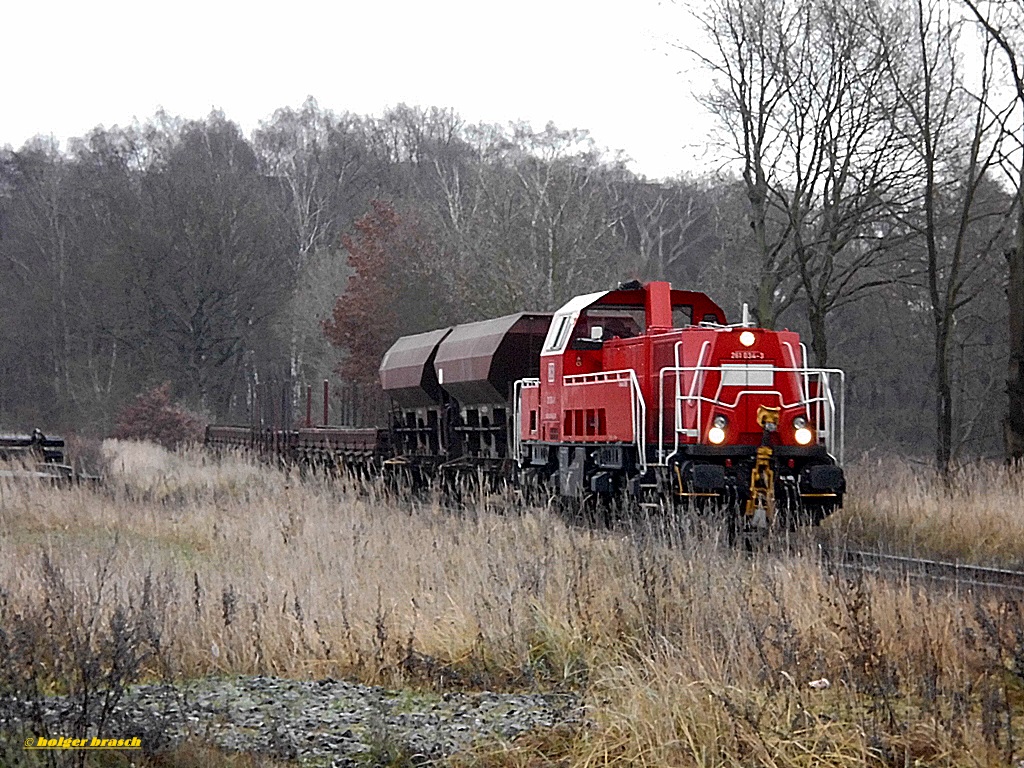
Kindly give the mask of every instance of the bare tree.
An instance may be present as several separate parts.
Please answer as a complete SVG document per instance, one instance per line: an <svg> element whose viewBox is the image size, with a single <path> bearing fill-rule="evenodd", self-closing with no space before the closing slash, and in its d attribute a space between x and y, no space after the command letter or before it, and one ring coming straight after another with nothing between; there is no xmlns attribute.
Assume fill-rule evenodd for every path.
<svg viewBox="0 0 1024 768"><path fill-rule="evenodd" d="M279 203L294 246L294 270L298 275L310 253L335 247L340 234L365 207L372 181L367 161L367 143L362 119L349 114L339 115L321 109L311 96L299 110L280 109L254 133L253 145L265 173L279 185L281 192Z"/></svg>
<svg viewBox="0 0 1024 768"><path fill-rule="evenodd" d="M619 217L612 200L612 184L625 172L620 163L606 159L585 131L561 130L550 124L538 132L524 123L505 129L495 126L476 126L464 133L469 151L434 163L435 222L456 290L471 313L480 316L497 311L511 312L524 307L552 308L577 292L613 284L625 261L625 249L618 234Z"/></svg>
<svg viewBox="0 0 1024 768"><path fill-rule="evenodd" d="M152 221L147 250L139 265L139 282L146 287L147 310L153 332L152 344L189 398L221 417L229 411L232 398L242 383L246 354L257 345L292 287L293 273L281 255L285 248L274 223L269 197L253 150L235 125L216 112L205 121L187 124L163 162L155 163L146 174L144 190Z"/></svg>
<svg viewBox="0 0 1024 768"><path fill-rule="evenodd" d="M1004 444L1007 461L1021 463L1024 459L1024 160L1020 157L1024 148L1024 119L1019 126L1019 136L1014 142L1012 133L1006 132L1012 150L1004 153L1003 160L1014 188L1016 212L1016 235L1014 247L1006 252L1008 264L1008 299L1009 355L1007 379L1008 409L1004 424ZM963 0L966 5L992 42L999 48L1005 57L1016 100L1019 119L1024 109L1024 0L994 0L984 3L973 0ZM1018 159L1016 169L1011 165L1014 157Z"/></svg>
<svg viewBox="0 0 1024 768"><path fill-rule="evenodd" d="M794 277L794 267L787 243L790 231L788 222L773 215L771 169L782 164L778 132L777 115L785 98L784 86L775 63L784 56L791 30L783 14L787 0L716 0L705 7L698 19L714 51L709 54L695 53L711 73L715 86L704 98L704 103L720 120L727 134L727 145L739 160L750 206L751 226L758 262L756 312L759 322L766 327L774 327L777 317L792 303L792 296L784 285Z"/></svg>
<svg viewBox="0 0 1024 768"><path fill-rule="evenodd" d="M311 96L299 109L280 109L254 133L253 144L263 173L268 176L283 229L288 235L284 256L291 271L293 289L274 329L288 349L288 374L297 401L304 381L321 377L333 368L337 358L323 338L319 324L329 314L332 301L344 284L349 270L339 245L343 232L365 208L374 184L374 168L369 155L365 120L350 114L337 115L321 108ZM253 369L246 372L252 387L259 372Z"/></svg>
<svg viewBox="0 0 1024 768"><path fill-rule="evenodd" d="M383 116L367 121L367 140L376 186L375 194L396 199L412 197L423 199L432 197L435 180L435 160L447 164L464 150L462 118L451 109L410 107L404 103L386 111Z"/></svg>
<svg viewBox="0 0 1024 768"><path fill-rule="evenodd" d="M514 165L528 217L529 264L536 272L543 302L551 308L582 289L599 287L611 283L616 272L615 231L618 221L607 205L600 155L587 132L576 130L561 131L549 123L542 131L534 131L528 126L517 126L512 137L518 150Z"/></svg>
<svg viewBox="0 0 1024 768"><path fill-rule="evenodd" d="M715 88L703 99L726 129L729 147L740 162L750 204L751 224L760 270L756 308L760 323L771 327L780 313L800 295L805 300L815 358L821 366L829 362L825 323L830 312L886 281L879 269L881 259L896 245L888 225L892 213L907 204L906 165L911 159L906 140L889 118L894 110L892 90L884 87L880 63L887 46L895 45L884 26L870 23L878 14L876 0L831 0L823 3L800 0L715 0L699 17L712 43L712 54L698 54L715 79Z"/></svg>
<svg viewBox="0 0 1024 768"><path fill-rule="evenodd" d="M636 255L638 275L646 279L674 281L680 285L692 285L698 274L700 265L719 245L716 211L717 193L709 179L681 179L659 182L634 177L630 174L614 180L611 189L620 223L619 229L627 250Z"/></svg>
<svg viewBox="0 0 1024 768"><path fill-rule="evenodd" d="M898 115L907 117L905 128L919 162L918 199L902 221L909 233L919 239L923 253L923 287L932 321L935 382L936 465L944 471L949 465L953 452L955 415L951 347L957 317L967 305L976 299L993 269L988 257L1001 234L1005 213L996 194L987 190L998 151L1000 116L992 111L990 53L986 45L978 88L974 94L967 91L959 64L962 53L959 28L948 4L938 0L912 0L904 17L889 17L886 23L893 25L904 19L914 44L901 51L891 50L884 61L884 70L900 100Z"/></svg>

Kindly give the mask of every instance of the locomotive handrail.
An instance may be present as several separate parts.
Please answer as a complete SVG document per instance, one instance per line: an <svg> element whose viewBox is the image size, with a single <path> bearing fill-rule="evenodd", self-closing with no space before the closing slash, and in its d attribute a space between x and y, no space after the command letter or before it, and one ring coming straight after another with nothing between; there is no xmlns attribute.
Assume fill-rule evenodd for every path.
<svg viewBox="0 0 1024 768"><path fill-rule="evenodd" d="M673 451L666 460L678 451L678 436L681 429L681 414L678 408L674 406L674 444ZM692 406L692 400L697 389L698 383L702 381L701 373L695 371L688 395L688 401ZM658 445L659 461L663 458L664 448L663 432L664 426L664 413L659 421L659 436ZM707 340L702 343L697 360L697 369L703 368L705 351L710 347L711 341ZM674 363L676 368L680 368L680 354L683 343L681 339L674 344ZM664 408L663 376L664 368L659 376L659 404ZM676 393L675 404L677 407L681 397L680 378L677 374L676 378ZM698 401L697 424L701 423L700 405ZM699 430L692 436L699 436Z"/></svg>
<svg viewBox="0 0 1024 768"><path fill-rule="evenodd" d="M787 350L794 369L800 367L797 361L796 355L791 344L787 341L783 341L782 345ZM802 390L804 397L809 399L809 377L805 372L802 377L803 381ZM803 357L802 359L806 362L806 349L801 342L801 350ZM807 416L810 418L809 405L807 411Z"/></svg>
<svg viewBox="0 0 1024 768"><path fill-rule="evenodd" d="M826 412L826 419L830 413L832 418L835 419L836 406L828 379L829 372L838 369L820 369L822 373L825 394L827 392L830 408ZM845 404L845 375L840 369L840 416L844 418ZM845 436L844 424L841 423L839 431L840 435L840 445L838 457L839 463L843 463L844 444ZM831 424L830 429L834 429L834 424Z"/></svg>
<svg viewBox="0 0 1024 768"><path fill-rule="evenodd" d="M513 412L512 416L513 432L513 459L520 467L522 463L522 451L521 394L523 389L540 387L540 378L524 378L514 382L513 399Z"/></svg>
<svg viewBox="0 0 1024 768"><path fill-rule="evenodd" d="M800 340L799 345L802 357L803 365L806 366L808 359L808 351L805 343ZM804 377L805 381L805 391L809 396L809 389L810 385L809 380L809 376L805 375ZM794 367L796 367L796 363L794 363Z"/></svg>
<svg viewBox="0 0 1024 768"><path fill-rule="evenodd" d="M702 345L698 356L697 363L698 367L702 366L704 359L704 354L706 350L711 344L710 340L705 340ZM674 351L674 356L675 366L679 368L680 358L680 350L683 342L680 341L675 344ZM692 397L695 393L700 376L695 374L691 382L689 396ZM676 395L678 399L681 395L678 376L676 379Z"/></svg>
<svg viewBox="0 0 1024 768"><path fill-rule="evenodd" d="M803 405L808 410L814 405L818 435L825 440L826 448L830 453L835 453L839 463L843 464L845 449L844 419L845 401L845 374L843 370L801 367L770 367L773 373L796 373L802 375L807 383L806 388L801 388L800 399L792 403L786 403L780 391L772 389L745 389L738 391L732 403L721 400L721 382L713 398L691 392L684 396L679 388L680 374L693 373L695 382L700 374L711 372L722 373L725 369L723 365L713 366L698 365L666 367L659 371L659 402L664 409L665 397L665 374L675 374L677 392L673 409L673 450L666 455L666 447L664 437L665 414L659 419L657 456L659 465L666 463L679 451L679 437L681 433L700 439L700 426L703 422L703 403L729 408L736 408L743 397L751 394L776 396L783 410ZM682 426L682 410L680 406L684 402L697 405L697 430L685 430ZM810 397L809 380L812 375L817 377L822 384L817 396ZM838 409L832 390L831 375L838 375L840 384Z"/></svg>
<svg viewBox="0 0 1024 768"><path fill-rule="evenodd" d="M640 471L645 473L647 469L646 446L646 405L635 369L623 369L612 371L567 375L563 377L563 384L567 386L577 386L608 381L619 381L626 380L630 381L631 399L631 418L635 444L637 445Z"/></svg>
<svg viewBox="0 0 1024 768"><path fill-rule="evenodd" d="M646 405L635 370L631 369L622 370L569 375L563 377L563 384L567 386L578 386L597 383L620 381L628 381L630 385L631 413L631 424L633 431L634 442L637 446L641 473L647 470L646 447ZM514 400L512 420L515 427L515 435L513 441L513 459L521 465L522 461L521 412L521 394L523 389L539 387L540 379L522 379L515 382L513 396Z"/></svg>

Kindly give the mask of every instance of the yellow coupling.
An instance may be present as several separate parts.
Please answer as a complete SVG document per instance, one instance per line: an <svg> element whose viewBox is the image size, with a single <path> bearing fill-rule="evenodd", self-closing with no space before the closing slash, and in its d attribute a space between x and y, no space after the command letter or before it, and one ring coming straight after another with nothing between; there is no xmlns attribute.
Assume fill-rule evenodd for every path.
<svg viewBox="0 0 1024 768"><path fill-rule="evenodd" d="M773 450L768 443L769 434L777 429L780 418L781 407L758 406L757 422L763 429L762 444L757 449L754 467L751 474L748 498L745 511L748 521L758 527L767 527L773 521L775 514L774 483L774 472L771 465Z"/></svg>

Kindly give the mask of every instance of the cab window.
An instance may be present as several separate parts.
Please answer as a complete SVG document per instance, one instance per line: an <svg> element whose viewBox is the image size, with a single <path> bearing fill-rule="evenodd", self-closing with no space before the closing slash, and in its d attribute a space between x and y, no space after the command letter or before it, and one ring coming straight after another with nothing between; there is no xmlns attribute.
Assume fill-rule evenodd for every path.
<svg viewBox="0 0 1024 768"><path fill-rule="evenodd" d="M546 352L553 352L557 351L562 347L570 328L571 316L564 315L557 319L558 324L556 333L551 338L551 342L545 349Z"/></svg>
<svg viewBox="0 0 1024 768"><path fill-rule="evenodd" d="M644 313L642 309L636 308L611 308L607 306L597 306L583 312L573 332L573 340L590 339L604 342L615 338L631 338L642 334L644 327ZM600 337L594 336L599 332L594 329L600 329Z"/></svg>

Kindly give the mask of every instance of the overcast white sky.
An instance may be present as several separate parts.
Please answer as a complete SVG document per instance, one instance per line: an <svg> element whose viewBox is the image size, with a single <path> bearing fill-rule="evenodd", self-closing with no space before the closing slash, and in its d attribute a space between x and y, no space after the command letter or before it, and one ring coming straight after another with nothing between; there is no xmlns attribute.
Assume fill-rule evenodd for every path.
<svg viewBox="0 0 1024 768"><path fill-rule="evenodd" d="M172 3L107 0L37 3L15 0L2 11L0 143L16 147L35 134L53 134L60 140L83 135L96 126L123 125L152 116L161 105L168 113L195 119L218 107L249 132L281 106L298 106L310 94L326 109L378 115L394 104L452 107L469 122L527 120L541 128L549 119L562 128L587 128L600 145L626 151L636 171L656 178L703 168L709 122L692 100L693 80L686 71L688 59L668 43L692 35L685 10L667 0L637 0L615 3L586 0L520 0L511 3L482 0L402 0L391 2L301 0L271 5L237 0L178 0Z"/></svg>

